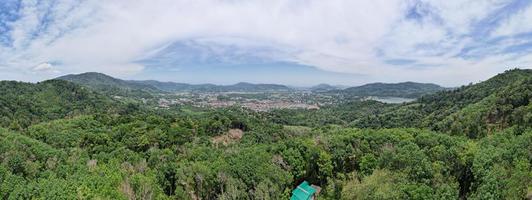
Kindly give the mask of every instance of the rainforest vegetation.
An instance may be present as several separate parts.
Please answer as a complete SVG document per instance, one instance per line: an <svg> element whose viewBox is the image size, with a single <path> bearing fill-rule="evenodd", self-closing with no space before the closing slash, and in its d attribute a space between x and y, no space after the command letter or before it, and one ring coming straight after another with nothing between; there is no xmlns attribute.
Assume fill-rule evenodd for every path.
<svg viewBox="0 0 532 200"><path fill-rule="evenodd" d="M293 189L304 180L323 188L318 199L524 199L532 195L532 70L513 69L482 82L425 95L413 102L400 104L387 104L374 101L355 101L326 106L318 110L277 110L266 112L257 112L236 106L227 108L198 108L187 106L173 106L167 109L154 109L136 101L120 100L111 97L109 90L104 92L63 80L52 80L36 83L0 81L0 199L279 199L289 199Z"/></svg>

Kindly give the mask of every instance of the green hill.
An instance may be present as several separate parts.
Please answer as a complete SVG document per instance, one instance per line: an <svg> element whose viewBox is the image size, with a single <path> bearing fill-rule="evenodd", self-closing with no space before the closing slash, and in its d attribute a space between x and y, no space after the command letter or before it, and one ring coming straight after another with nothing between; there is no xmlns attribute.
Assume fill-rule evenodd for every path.
<svg viewBox="0 0 532 200"><path fill-rule="evenodd" d="M127 95L136 94L141 95L144 93L185 92L271 92L290 91L291 89L287 86L276 84L257 84L242 82L236 84L230 85L200 84L192 84L169 82L163 82L152 80L122 80L101 73L91 72L72 75L67 75L56 78L56 79L65 80L96 89L108 93L118 95Z"/></svg>
<svg viewBox="0 0 532 200"><path fill-rule="evenodd" d="M64 80L91 87L100 89L103 88L107 88L111 87L132 90L158 91L158 89L151 85L118 79L101 73L91 72L79 74L73 75L67 75L56 78L57 79Z"/></svg>
<svg viewBox="0 0 532 200"><path fill-rule="evenodd" d="M137 81L130 81L136 83L148 85L152 86L160 90L170 92L181 92L199 90L203 91L204 90L211 90L209 89L217 86L213 84L198 84L196 85L183 83L165 82L158 81L154 80L139 80Z"/></svg>
<svg viewBox="0 0 532 200"><path fill-rule="evenodd" d="M445 88L435 84L425 83L405 82L400 83L373 83L360 86L347 88L341 91L342 93L354 96L365 97L369 96L384 97L394 97L413 98L417 98L423 95L435 93L439 91L445 90Z"/></svg>
<svg viewBox="0 0 532 200"><path fill-rule="evenodd" d="M320 84L310 87L309 89L314 92L326 92L334 90L336 90L340 89L339 87L323 83L321 84Z"/></svg>
<svg viewBox="0 0 532 200"><path fill-rule="evenodd" d="M0 81L0 126L7 127L14 129L20 129L39 122L74 116L84 113L93 113L106 112L117 109L115 101L105 96L91 90L69 82L61 80L50 80L34 84L29 83L10 81Z"/></svg>
<svg viewBox="0 0 532 200"><path fill-rule="evenodd" d="M494 131L499 130L516 125L529 126L532 124L532 107L531 103L532 93L532 70L528 69L516 69L507 71L481 83L473 84L448 91L442 91L432 95L426 95L416 101L396 108L383 114L368 116L357 121L356 126L361 127L428 127L435 130L457 134L464 134L474 138L481 137Z"/></svg>
<svg viewBox="0 0 532 200"><path fill-rule="evenodd" d="M168 92L275 92L292 91L289 87L283 85L275 84L258 84L242 82L236 84L230 85L201 84L188 84L184 83L164 82L150 80L148 81L128 81L131 82L149 85L161 90Z"/></svg>

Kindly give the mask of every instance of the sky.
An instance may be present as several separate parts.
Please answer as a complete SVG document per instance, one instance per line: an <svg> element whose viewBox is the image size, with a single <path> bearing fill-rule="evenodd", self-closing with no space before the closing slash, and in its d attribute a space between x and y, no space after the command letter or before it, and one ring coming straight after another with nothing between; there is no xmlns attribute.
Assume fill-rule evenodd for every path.
<svg viewBox="0 0 532 200"><path fill-rule="evenodd" d="M320 83L355 85L372 82L393 82L410 81L435 83L445 86L454 86L481 81L511 68L532 68L532 0L290 0L39 0L0 0L0 80L40 81L71 73L100 72L125 79L151 79L176 82L229 84L243 81L259 83L278 83L299 86L314 85Z"/></svg>

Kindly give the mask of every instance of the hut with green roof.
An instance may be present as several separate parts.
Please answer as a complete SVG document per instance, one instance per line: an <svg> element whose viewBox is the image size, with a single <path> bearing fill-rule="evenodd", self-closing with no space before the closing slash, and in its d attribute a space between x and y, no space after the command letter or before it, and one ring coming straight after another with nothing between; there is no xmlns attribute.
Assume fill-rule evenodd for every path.
<svg viewBox="0 0 532 200"><path fill-rule="evenodd" d="M317 186L313 185L309 185L309 184L306 180L299 185L292 191L292 195L290 199L291 200L315 200L317 195L320 192L321 188Z"/></svg>

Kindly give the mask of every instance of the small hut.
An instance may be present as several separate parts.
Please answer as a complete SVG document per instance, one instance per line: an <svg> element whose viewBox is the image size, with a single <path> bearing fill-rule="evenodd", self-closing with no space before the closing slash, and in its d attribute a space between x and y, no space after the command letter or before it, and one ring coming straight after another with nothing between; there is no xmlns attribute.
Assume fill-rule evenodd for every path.
<svg viewBox="0 0 532 200"><path fill-rule="evenodd" d="M305 181L298 185L297 188L292 191L292 195L290 199L291 200L315 200L317 195L320 193L321 189L319 186L311 185L306 181Z"/></svg>

